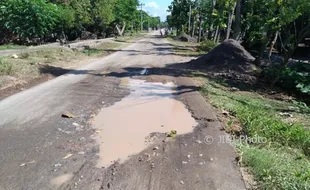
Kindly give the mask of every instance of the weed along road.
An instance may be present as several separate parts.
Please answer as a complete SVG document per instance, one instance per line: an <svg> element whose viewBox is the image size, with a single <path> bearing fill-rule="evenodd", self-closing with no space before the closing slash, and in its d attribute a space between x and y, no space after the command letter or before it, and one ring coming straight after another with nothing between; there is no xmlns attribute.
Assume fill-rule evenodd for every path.
<svg viewBox="0 0 310 190"><path fill-rule="evenodd" d="M213 190L246 189L236 161L237 156L232 146L228 143L219 142L219 138L225 136L221 125L211 107L200 94L196 83L173 65L189 61L192 57L183 57L172 52L173 46L156 32L121 50L94 62L87 63L81 68L6 98L0 102L0 190L12 190L79 189L83 190L100 189L135 189L139 190L152 189L186 189L193 190L208 189Z"/></svg>

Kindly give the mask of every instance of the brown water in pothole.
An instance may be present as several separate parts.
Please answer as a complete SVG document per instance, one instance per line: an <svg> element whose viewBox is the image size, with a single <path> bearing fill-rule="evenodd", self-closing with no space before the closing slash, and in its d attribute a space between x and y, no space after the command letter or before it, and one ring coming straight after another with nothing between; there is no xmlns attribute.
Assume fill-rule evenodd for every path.
<svg viewBox="0 0 310 190"><path fill-rule="evenodd" d="M125 161L128 156L138 153L147 147L145 143L145 139L151 132L158 132L165 133L175 129L179 135L191 132L197 123L186 108L184 104L172 98L175 91L175 87L173 83L149 83L141 80L125 79L121 84L126 85L133 91L126 97L112 106L102 109L98 115L94 119L94 124L99 132L96 138L97 141L100 145L100 158L96 167L107 167L114 161L118 160L121 162Z"/></svg>

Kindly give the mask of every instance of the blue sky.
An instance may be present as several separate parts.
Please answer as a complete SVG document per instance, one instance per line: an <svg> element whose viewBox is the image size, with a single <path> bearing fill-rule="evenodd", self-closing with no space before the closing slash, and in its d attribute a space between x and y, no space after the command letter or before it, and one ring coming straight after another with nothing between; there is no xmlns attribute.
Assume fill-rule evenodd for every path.
<svg viewBox="0 0 310 190"><path fill-rule="evenodd" d="M167 11L169 5L171 4L172 0L141 0L139 1L146 5L144 5L143 10L149 13L150 15L155 16L160 16L162 21L165 21L168 14L166 11Z"/></svg>

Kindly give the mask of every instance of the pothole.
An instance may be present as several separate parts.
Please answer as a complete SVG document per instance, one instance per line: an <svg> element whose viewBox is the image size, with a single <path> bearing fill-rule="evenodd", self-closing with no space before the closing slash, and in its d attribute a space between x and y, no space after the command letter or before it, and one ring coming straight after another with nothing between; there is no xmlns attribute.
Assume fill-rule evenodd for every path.
<svg viewBox="0 0 310 190"><path fill-rule="evenodd" d="M145 144L145 138L152 132L166 133L176 129L177 134L185 134L191 132L197 124L195 120L182 102L173 99L174 93L176 93L176 89L174 83L151 83L140 80L126 78L122 84L128 86L132 92L129 95L110 107L103 108L94 119L94 126L100 131L95 140L100 144L100 150L99 154L100 158L96 167L107 167L117 160L121 162L125 161L130 155L136 154L147 148L147 144Z"/></svg>

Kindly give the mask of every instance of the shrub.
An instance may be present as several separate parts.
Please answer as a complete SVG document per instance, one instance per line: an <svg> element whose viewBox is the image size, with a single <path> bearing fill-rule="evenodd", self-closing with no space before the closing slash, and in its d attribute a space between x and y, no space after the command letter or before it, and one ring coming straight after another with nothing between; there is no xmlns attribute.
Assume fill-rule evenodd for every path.
<svg viewBox="0 0 310 190"><path fill-rule="evenodd" d="M213 41L209 40L208 40L201 42L199 47L198 48L199 51L209 52L211 50L216 46L217 46L217 43Z"/></svg>
<svg viewBox="0 0 310 190"><path fill-rule="evenodd" d="M2 58L0 56L0 75L9 75L13 73L13 65L7 62Z"/></svg>

